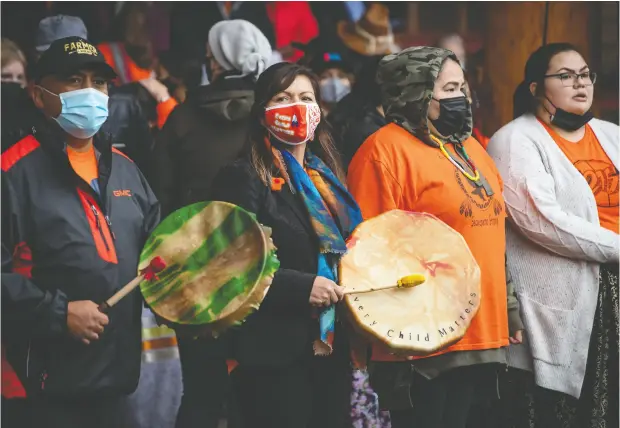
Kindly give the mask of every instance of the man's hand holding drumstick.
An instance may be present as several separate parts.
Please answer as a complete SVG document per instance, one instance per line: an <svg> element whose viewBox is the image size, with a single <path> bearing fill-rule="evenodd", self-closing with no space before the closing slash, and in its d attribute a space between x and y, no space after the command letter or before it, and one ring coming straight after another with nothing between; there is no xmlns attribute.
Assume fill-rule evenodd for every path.
<svg viewBox="0 0 620 428"><path fill-rule="evenodd" d="M77 301L68 303L67 316L67 324L69 332L76 338L87 345L93 341L99 339L99 335L103 333L105 327L109 322L109 318L105 313L119 301L133 291L144 280L150 281L157 278L157 274L167 267L165 261L160 257L155 257L149 264L139 275L119 290L115 295L111 297L103 303L99 305L91 301Z"/></svg>
<svg viewBox="0 0 620 428"><path fill-rule="evenodd" d="M67 314L67 326L70 334L82 342L87 345L92 341L99 339L99 335L103 332L105 327L109 322L108 316L100 311L97 304L91 301L74 301L68 303Z"/></svg>

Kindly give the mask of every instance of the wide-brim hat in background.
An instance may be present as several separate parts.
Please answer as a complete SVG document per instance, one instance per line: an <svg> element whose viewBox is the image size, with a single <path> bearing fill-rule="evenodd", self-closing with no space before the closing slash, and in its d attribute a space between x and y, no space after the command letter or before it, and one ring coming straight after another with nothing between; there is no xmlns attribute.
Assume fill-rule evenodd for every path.
<svg viewBox="0 0 620 428"><path fill-rule="evenodd" d="M338 34L344 45L356 53L367 56L384 55L397 52L400 49L395 45L389 17L389 9L384 5L376 3L372 3L360 20L355 23L347 21L340 21L337 28Z"/></svg>

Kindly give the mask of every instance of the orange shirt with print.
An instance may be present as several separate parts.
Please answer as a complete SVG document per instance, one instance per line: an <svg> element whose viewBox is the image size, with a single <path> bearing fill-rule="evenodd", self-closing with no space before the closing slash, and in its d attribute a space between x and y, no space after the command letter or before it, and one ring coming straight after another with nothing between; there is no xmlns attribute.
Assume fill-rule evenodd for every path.
<svg viewBox="0 0 620 428"><path fill-rule="evenodd" d="M546 124L539 120L547 130L550 135L566 156L587 181L592 191L596 201L600 225L613 232L620 233L619 210L619 173L602 147L590 126L586 125L583 138L577 142L566 140Z"/></svg>
<svg viewBox="0 0 620 428"><path fill-rule="evenodd" d="M502 183L495 165L484 149L473 137L462 143L477 169L481 171L493 191L491 196L467 179L439 150L424 143L396 124L388 124L369 137L354 156L348 171L348 187L360 206L365 220L394 209L433 214L461 234L467 243L480 267L482 299L479 310L470 327L461 341L435 355L453 351L494 349L508 345L508 329L505 261L505 211L502 194ZM386 353L381 348L374 348L372 360L396 360L397 358ZM453 157L458 158L450 144L445 147Z"/></svg>
<svg viewBox="0 0 620 428"><path fill-rule="evenodd" d="M77 151L67 145L67 154L71 165L75 172L85 181L99 194L98 177L98 165L94 147L93 147L92 143L90 147L87 151Z"/></svg>

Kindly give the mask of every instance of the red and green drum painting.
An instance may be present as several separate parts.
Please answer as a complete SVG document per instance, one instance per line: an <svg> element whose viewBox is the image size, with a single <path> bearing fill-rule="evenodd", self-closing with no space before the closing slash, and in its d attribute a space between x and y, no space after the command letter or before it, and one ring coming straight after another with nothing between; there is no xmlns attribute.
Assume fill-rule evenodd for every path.
<svg viewBox="0 0 620 428"><path fill-rule="evenodd" d="M143 269L156 257L161 257L167 265L154 279L140 283L141 291L149 307L173 328L197 334L210 334L216 336L227 328L241 323L249 313L258 308L268 289L279 266L275 247L271 239L271 230L259 224L254 215L235 205L223 202L201 202L180 209L171 214L156 228L147 241L141 255L139 270Z"/></svg>

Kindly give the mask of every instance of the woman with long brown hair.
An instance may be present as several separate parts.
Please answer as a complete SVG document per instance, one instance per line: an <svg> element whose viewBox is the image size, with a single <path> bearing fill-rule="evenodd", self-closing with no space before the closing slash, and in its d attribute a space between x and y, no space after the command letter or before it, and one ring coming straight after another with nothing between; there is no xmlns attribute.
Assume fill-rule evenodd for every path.
<svg viewBox="0 0 620 428"><path fill-rule="evenodd" d="M345 240L361 220L359 208L343 184L344 177L333 142L321 113L318 79L310 70L296 64L282 63L268 68L257 80L247 155L221 171L214 181L212 199L231 202L255 214L259 222L271 228L280 267L259 310L248 318L241 328L232 332L233 354L239 365L232 373L233 383L245 422L249 426L278 428L346 427L351 381L346 333L336 317L334 305L343 298L343 292L337 284L337 267L340 256L346 251Z"/></svg>

